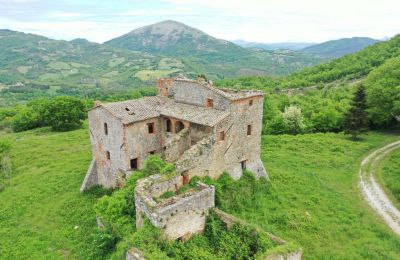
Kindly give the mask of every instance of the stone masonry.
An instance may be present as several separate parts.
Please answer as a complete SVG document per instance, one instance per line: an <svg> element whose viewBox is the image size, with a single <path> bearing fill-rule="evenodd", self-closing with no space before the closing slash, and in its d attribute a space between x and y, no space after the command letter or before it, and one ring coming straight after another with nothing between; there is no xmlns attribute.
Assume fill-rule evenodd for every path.
<svg viewBox="0 0 400 260"><path fill-rule="evenodd" d="M158 154L167 161L175 163L177 175L166 182L160 180L160 176L152 176L141 181L136 189L136 200L138 221L137 225L141 226L142 214L148 217L153 225L165 229L168 238L178 238L187 234L199 232L204 225L206 215L209 208L214 206L214 188L202 185L194 192L174 198L173 202L156 203L153 198L157 197L157 190L174 189L188 183L193 176L217 178L224 172L228 172L234 179L239 179L244 170L250 170L258 177L268 177L260 157L263 104L263 91L240 91L214 88L210 82L189 80L183 77L175 79L160 79L157 83L158 96L111 103L95 102L95 106L89 112L89 128L93 159L81 188L81 192L95 185L114 188L122 186L127 176L142 168L147 157L152 154Z"/></svg>

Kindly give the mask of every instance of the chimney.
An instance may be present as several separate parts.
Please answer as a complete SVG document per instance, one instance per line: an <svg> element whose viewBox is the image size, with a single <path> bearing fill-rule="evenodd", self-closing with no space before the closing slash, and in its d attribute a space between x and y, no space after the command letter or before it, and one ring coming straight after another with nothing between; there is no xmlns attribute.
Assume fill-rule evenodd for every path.
<svg viewBox="0 0 400 260"><path fill-rule="evenodd" d="M167 97L169 96L170 88L172 87L173 83L173 79L169 78L161 78L157 80L157 95L163 97Z"/></svg>

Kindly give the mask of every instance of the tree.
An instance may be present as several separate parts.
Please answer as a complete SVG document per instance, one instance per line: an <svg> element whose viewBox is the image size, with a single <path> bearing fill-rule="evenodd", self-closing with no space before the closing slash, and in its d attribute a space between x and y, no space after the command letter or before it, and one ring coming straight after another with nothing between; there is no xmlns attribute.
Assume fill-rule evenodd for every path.
<svg viewBox="0 0 400 260"><path fill-rule="evenodd" d="M344 124L344 134L350 134L353 140L356 140L359 135L367 131L368 123L368 114L366 110L367 108L365 88L361 83L357 89L350 106L349 110L345 113Z"/></svg>
<svg viewBox="0 0 400 260"><path fill-rule="evenodd" d="M58 97L53 100L50 105L49 110L49 123L53 130L58 131L66 131L78 128L82 125L82 121L86 116L84 103L79 99L72 97L65 96L63 97Z"/></svg>
<svg viewBox="0 0 400 260"><path fill-rule="evenodd" d="M292 106L286 107L282 115L284 123L288 132L292 134L296 134L300 133L304 130L305 126L303 116L300 108L295 105L290 105Z"/></svg>
<svg viewBox="0 0 400 260"><path fill-rule="evenodd" d="M395 119L400 120L400 56L389 60L369 74L365 82L367 94L368 110L371 121L374 125L382 127L389 126L395 122Z"/></svg>

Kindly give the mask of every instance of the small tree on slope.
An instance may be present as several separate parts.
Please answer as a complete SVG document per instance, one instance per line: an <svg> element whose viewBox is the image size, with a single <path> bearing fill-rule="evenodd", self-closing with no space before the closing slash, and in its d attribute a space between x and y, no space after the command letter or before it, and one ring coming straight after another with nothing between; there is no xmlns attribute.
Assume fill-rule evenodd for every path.
<svg viewBox="0 0 400 260"><path fill-rule="evenodd" d="M351 135L353 140L357 140L358 136L359 135L367 131L368 123L368 115L366 111L367 107L366 100L366 95L364 86L360 85L357 89L349 108L345 115L344 122L344 133Z"/></svg>

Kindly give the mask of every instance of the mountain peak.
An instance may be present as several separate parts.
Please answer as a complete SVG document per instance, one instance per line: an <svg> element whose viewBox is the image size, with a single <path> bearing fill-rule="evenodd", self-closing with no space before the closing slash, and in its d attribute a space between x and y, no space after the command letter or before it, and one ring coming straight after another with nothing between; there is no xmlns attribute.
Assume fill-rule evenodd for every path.
<svg viewBox="0 0 400 260"><path fill-rule="evenodd" d="M228 48L234 48L237 52L237 47L241 52L247 51L227 41L217 39L197 29L176 21L170 20L166 20L160 22L138 28L126 34L106 42L105 44L115 47L160 54L168 54L176 56L183 55L187 55L217 53L221 50L225 50Z"/></svg>

